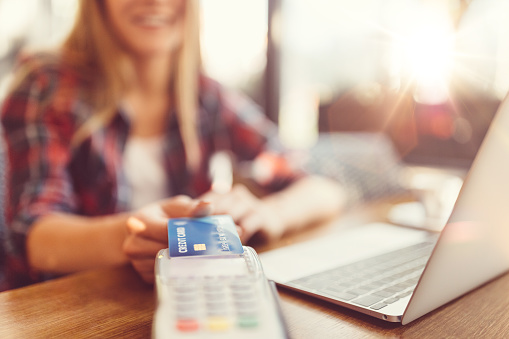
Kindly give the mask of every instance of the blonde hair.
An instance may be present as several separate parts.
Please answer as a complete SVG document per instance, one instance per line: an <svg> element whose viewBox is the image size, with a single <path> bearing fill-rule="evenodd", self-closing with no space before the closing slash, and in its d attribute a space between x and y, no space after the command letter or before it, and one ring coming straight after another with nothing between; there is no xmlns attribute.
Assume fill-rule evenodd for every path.
<svg viewBox="0 0 509 339"><path fill-rule="evenodd" d="M62 60L76 70L88 86L85 94L88 101L92 103L94 114L91 119L78 130L73 139L73 145L78 145L94 131L108 123L112 119L125 92L134 79L133 66L128 56L122 49L110 29L105 19L106 15L103 0L80 0L76 21L73 28L62 47ZM185 14L182 44L176 53L173 82L175 106L180 130L184 145L188 168L195 170L200 162L200 152L196 125L198 106L198 80L201 62L200 57L199 32L199 15L198 0L185 0Z"/></svg>

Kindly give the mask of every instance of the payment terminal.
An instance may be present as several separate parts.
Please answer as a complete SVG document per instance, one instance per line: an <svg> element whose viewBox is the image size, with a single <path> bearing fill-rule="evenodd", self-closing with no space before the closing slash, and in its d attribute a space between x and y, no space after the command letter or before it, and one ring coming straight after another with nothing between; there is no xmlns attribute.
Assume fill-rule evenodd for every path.
<svg viewBox="0 0 509 339"><path fill-rule="evenodd" d="M242 246L233 221L230 216L221 215L194 219L189 218L171 219L168 224L169 248L161 250L156 257L155 274L157 297L157 307L153 318L152 336L157 339L170 338L288 338L283 318L279 306L278 297L274 283L267 281L257 254L251 247Z"/></svg>

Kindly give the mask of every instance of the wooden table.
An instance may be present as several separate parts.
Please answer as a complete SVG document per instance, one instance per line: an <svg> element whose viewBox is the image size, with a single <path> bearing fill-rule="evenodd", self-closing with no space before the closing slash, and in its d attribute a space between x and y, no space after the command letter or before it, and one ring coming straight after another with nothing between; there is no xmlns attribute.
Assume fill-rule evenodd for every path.
<svg viewBox="0 0 509 339"><path fill-rule="evenodd" d="M15 290L0 293L0 338L150 338L155 301L154 289L142 282L132 268L126 266L85 272ZM509 338L509 273L405 326L388 323L337 306L286 290L280 289L283 312L292 338L471 338ZM292 235L275 244L256 247L260 252L275 247L302 240L311 234L316 235L333 231L339 225L335 224ZM360 221L370 216L366 214L358 220L345 219L347 223Z"/></svg>

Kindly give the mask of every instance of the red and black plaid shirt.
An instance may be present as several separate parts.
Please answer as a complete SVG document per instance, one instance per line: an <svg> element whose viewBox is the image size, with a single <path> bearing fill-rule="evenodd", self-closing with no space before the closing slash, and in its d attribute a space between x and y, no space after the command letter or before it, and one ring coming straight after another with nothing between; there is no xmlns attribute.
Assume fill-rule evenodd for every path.
<svg viewBox="0 0 509 339"><path fill-rule="evenodd" d="M122 155L129 133L129 120L120 107L111 122L96 131L77 147L71 147L71 139L79 127L92 116L93 111L88 103L81 100L80 91L83 85L72 71L56 64L42 62L37 56L26 60L32 70L26 78L5 100L1 114L8 164L6 181L7 185L7 196L5 209L7 225L4 244L7 260L7 277L11 287L22 286L43 278L30 273L25 248L26 235L31 226L38 217L56 212L70 213L86 216L97 216L117 213L128 209L131 192L122 169ZM173 111L166 130L164 166L168 175L168 191L171 195L184 194L195 197L209 190L208 165L210 156L219 149L228 149L241 161L252 160L269 149L281 151L276 145L277 128L249 101L222 88L218 83L202 76L200 80L198 127L202 158L198 171L191 173L187 170L185 154L176 116ZM295 179L296 174L285 171L275 174L267 187L271 190L279 189Z"/></svg>

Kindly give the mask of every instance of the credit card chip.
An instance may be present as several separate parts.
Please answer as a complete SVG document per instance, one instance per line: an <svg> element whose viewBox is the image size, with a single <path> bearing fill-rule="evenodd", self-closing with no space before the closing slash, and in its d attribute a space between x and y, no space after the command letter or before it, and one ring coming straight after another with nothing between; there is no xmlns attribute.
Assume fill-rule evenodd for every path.
<svg viewBox="0 0 509 339"><path fill-rule="evenodd" d="M197 251L205 251L206 249L206 244L194 244L194 250Z"/></svg>

